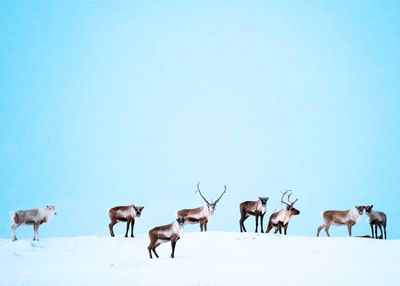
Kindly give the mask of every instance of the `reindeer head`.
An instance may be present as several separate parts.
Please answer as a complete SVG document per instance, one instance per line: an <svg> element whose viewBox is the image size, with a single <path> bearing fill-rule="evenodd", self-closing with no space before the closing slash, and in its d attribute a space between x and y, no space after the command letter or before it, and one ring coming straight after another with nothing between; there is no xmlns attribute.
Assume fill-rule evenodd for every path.
<svg viewBox="0 0 400 286"><path fill-rule="evenodd" d="M46 210L51 211L54 213L55 216L57 214L55 210L55 206L53 205L47 205L46 208Z"/></svg>
<svg viewBox="0 0 400 286"><path fill-rule="evenodd" d="M258 197L261 202L262 206L265 207L267 203L267 202L269 199L269 197Z"/></svg>
<svg viewBox="0 0 400 286"><path fill-rule="evenodd" d="M290 201L290 196L291 198L292 193L288 193L292 191L290 190L288 190L282 193L281 202L282 203L286 205L286 210L291 212L294 215L299 215L300 213L300 211L298 209L294 208L294 204L299 200L297 199L294 200L296 201ZM288 194L287 198L287 202L284 201L284 196Z"/></svg>
<svg viewBox="0 0 400 286"><path fill-rule="evenodd" d="M180 226L183 226L185 222L186 218L187 217L181 216L176 219L176 220Z"/></svg>
<svg viewBox="0 0 400 286"><path fill-rule="evenodd" d="M224 185L224 190L221 194L219 198L214 202L211 201L211 203L203 196L200 190L199 185L200 184L198 181L196 193L199 192L200 195L206 203L208 207L210 214L213 215L214 210L215 212L216 206L217 204L224 194L225 192L226 194L226 185Z"/></svg>
<svg viewBox="0 0 400 286"><path fill-rule="evenodd" d="M359 215L363 215L364 209L366 207L362 206L355 206L355 207L357 210L359 214ZM372 205L371 208L372 210Z"/></svg>
<svg viewBox="0 0 400 286"><path fill-rule="evenodd" d="M141 216L141 213L144 208L144 206L138 206L132 205L132 207L135 211L136 212L136 216L139 217Z"/></svg>
<svg viewBox="0 0 400 286"><path fill-rule="evenodd" d="M369 214L372 212L373 206L374 205L367 206L369 205L365 206L364 207L365 211L368 215Z"/></svg>

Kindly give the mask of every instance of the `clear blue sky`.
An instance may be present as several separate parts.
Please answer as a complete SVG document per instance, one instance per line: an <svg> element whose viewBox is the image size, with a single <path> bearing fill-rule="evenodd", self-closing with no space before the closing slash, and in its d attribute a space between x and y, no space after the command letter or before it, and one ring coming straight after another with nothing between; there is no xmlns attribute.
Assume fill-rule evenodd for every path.
<svg viewBox="0 0 400 286"><path fill-rule="evenodd" d="M1 1L0 9L0 237L10 238L9 211L55 204L59 215L39 232L43 236L108 235L108 207L133 203L145 206L142 219L136 224L136 233L144 233L151 227L173 221L177 209L201 206L203 201L194 192L198 180L206 197L215 199L227 184L229 192L220 201L209 230L239 231L239 202L256 199L259 195L271 197L267 216L279 206L280 191L289 188L295 190L301 215L293 220L288 233L295 235L314 235L321 222L320 214L323 209L348 209L357 204L371 204L388 214L388 234L390 238L400 238L399 190L400 183L400 5L394 1L218 1L86 1ZM365 217L354 229L355 234L369 234L369 227ZM25 227L19 238L32 238L32 230ZM332 235L346 235L346 229L332 229ZM248 219L248 230L254 230L254 219ZM122 234L125 226L118 226L115 231ZM197 231L199 226L189 226L186 230Z"/></svg>

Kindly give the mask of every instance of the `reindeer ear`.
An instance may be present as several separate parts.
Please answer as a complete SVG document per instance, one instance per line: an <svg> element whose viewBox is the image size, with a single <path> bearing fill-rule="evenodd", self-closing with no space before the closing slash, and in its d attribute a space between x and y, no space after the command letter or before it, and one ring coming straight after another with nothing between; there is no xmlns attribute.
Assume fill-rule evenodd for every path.
<svg viewBox="0 0 400 286"><path fill-rule="evenodd" d="M371 205L370 207L372 210L373 206L373 205Z"/></svg>

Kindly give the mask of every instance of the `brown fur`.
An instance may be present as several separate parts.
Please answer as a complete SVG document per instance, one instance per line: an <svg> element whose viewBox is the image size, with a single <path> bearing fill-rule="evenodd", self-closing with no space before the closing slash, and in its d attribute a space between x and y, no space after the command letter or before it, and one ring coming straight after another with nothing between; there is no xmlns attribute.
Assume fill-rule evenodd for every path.
<svg viewBox="0 0 400 286"><path fill-rule="evenodd" d="M321 230L324 229L328 237L330 237L329 230L331 225L346 225L348 229L349 236L352 236L352 227L356 224L358 219L363 213L364 206L355 206L356 212L354 215L354 210L347 210L343 211L333 210L323 211L322 215L324 222L324 224L318 227L317 232L317 238L319 235ZM358 217L352 217L355 215Z"/></svg>
<svg viewBox="0 0 400 286"><path fill-rule="evenodd" d="M172 250L171 254L171 258L174 258L175 249L176 243L180 238L180 233L175 231L174 226L176 229L176 222L178 225L180 231L185 221L185 217L178 217L177 221L170 224L156 227L149 231L149 236L150 242L148 246L148 250L150 258L152 258L152 251L156 257L160 258L155 249L162 243L166 242L171 241L171 246Z"/></svg>
<svg viewBox="0 0 400 286"><path fill-rule="evenodd" d="M115 236L113 229L114 225L121 221L123 222L127 222L125 237L128 237L129 226L131 226L131 237L134 237L133 232L136 218L140 216L142 211L144 207L137 206L133 205L128 205L130 206L117 206L110 209L109 210L110 223L109 226L110 235L113 237ZM132 215L131 212L131 208L134 208L136 214ZM121 212L126 212L126 214L121 214Z"/></svg>
<svg viewBox="0 0 400 286"><path fill-rule="evenodd" d="M256 227L255 231L257 234L258 230L258 225L259 219L260 217L261 229L262 234L264 232L263 227L263 221L265 213L266 205L269 198L267 197L262 197L264 198L259 197L259 200L255 201L248 201L242 202L239 206L241 217L239 222L240 224L240 231L242 232L246 232L247 231L244 224L245 220L250 216L255 216L256 223ZM263 209L264 207L264 211L263 213Z"/></svg>
<svg viewBox="0 0 400 286"><path fill-rule="evenodd" d="M271 228L275 228L274 234L275 232L275 234L279 232L279 234L282 234L282 227L284 235L287 235L287 230L289 222L292 218L293 216L301 214L300 213L300 211L293 207L289 206L286 206L288 207L284 210L279 211L274 213L270 216L266 233L268 233L273 229ZM283 220L278 220L278 217L282 217L286 218L287 222L281 221Z"/></svg>
<svg viewBox="0 0 400 286"><path fill-rule="evenodd" d="M203 195L200 190L199 185L200 183L197 184L197 189L196 193L198 192L205 202L207 206L190 209L183 209L178 211L177 213L177 217L185 217L187 223L193 224L198 223L200 224L200 228L201 232L206 231L207 231L207 225L210 217L212 216L217 204L222 197L226 192L226 185L224 186L224 190L221 194L219 198L213 203L210 203Z"/></svg>

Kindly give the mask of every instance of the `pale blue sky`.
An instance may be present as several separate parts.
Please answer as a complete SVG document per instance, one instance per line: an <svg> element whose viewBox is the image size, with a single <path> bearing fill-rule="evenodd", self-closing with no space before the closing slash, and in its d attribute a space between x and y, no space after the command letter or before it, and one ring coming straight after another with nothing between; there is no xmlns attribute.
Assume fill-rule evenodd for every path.
<svg viewBox="0 0 400 286"><path fill-rule="evenodd" d="M203 201L194 192L198 180L205 195L215 199L227 184L229 192L221 199L209 230L239 231L239 202L246 200L255 200L259 195L271 197L267 216L279 206L280 191L289 188L295 190L301 215L293 220L288 233L295 235L314 235L321 222L320 214L323 209L348 209L357 204L371 204L388 214L388 237L400 238L399 192L400 188L400 52L400 5L397 1L220 1L111 1L82 3L78 1L2 1L0 7L0 237L10 237L10 210L57 205L58 216L40 231L41 236L108 235L108 207L133 203L145 206L141 220L136 224L136 233L143 233L152 227L172 221L178 209L201 206ZM355 234L369 234L369 227L365 217L354 230ZM32 229L20 230L19 238L32 238ZM346 235L346 229L332 229L332 235ZM250 218L246 224L249 230L254 230L254 221ZM188 226L187 231L198 231L198 226ZM118 226L115 231L122 234L125 226Z"/></svg>

